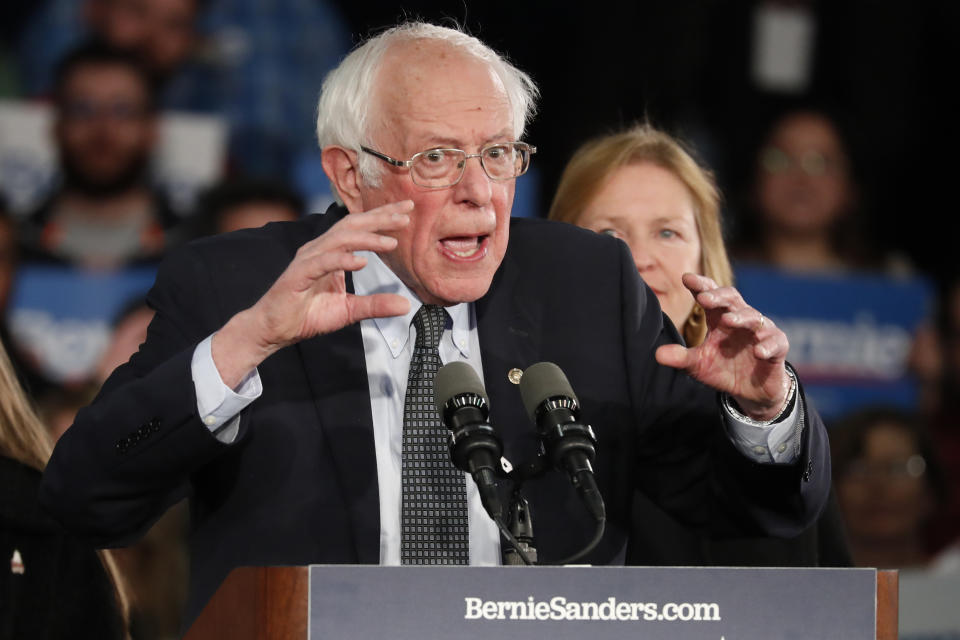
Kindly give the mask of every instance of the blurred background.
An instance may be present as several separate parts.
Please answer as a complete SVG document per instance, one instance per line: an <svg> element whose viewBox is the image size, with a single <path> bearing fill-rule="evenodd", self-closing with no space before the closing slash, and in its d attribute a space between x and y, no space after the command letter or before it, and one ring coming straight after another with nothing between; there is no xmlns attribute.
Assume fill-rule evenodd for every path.
<svg viewBox="0 0 960 640"><path fill-rule="evenodd" d="M777 321L792 340L791 358L837 441L836 483L855 563L914 568L922 578L904 578L902 623L906 635L960 630L958 620L928 623L944 591L938 580L960 573L960 275L956 254L956 159L960 136L956 90L960 4L952 2L788 1L557 2L489 0L483 3L287 0L7 0L0 9L0 333L24 384L56 438L111 371L137 349L152 313L143 303L159 259L172 248L195 237L323 212L332 200L313 137L316 98L324 75L364 36L408 18L461 25L530 73L542 91L539 113L525 135L538 149L530 172L518 180L514 215L544 217L568 159L588 139L646 121L673 134L715 175L723 196L724 233L744 297ZM134 638L173 637L188 558L180 543L190 519L183 505L164 518L140 545L117 554L134 593Z"/></svg>

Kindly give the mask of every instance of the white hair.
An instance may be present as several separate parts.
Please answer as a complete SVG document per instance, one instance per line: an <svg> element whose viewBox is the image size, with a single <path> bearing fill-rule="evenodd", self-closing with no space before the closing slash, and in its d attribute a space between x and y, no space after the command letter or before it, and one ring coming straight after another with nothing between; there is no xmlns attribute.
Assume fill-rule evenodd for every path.
<svg viewBox="0 0 960 640"><path fill-rule="evenodd" d="M361 152L361 145L371 146L369 135L370 115L373 110L374 84L386 52L397 44L417 40L435 40L447 43L457 50L486 63L502 82L510 102L513 119L514 139L520 140L535 111L535 105L539 92L532 79L478 39L457 29L420 22L410 22L392 28L362 43L349 53L339 65L328 73L323 83L317 111L317 135L320 149L334 144L358 152L360 176L371 186L379 186L382 167L375 158Z"/></svg>

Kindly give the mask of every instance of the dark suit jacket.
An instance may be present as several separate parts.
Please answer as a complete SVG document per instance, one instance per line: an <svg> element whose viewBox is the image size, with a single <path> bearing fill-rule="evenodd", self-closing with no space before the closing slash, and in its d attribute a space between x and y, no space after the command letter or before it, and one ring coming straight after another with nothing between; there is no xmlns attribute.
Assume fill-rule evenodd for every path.
<svg viewBox="0 0 960 640"><path fill-rule="evenodd" d="M97 400L82 412L58 445L45 475L43 499L48 508L73 530L103 544L120 544L141 532L187 484L192 498L191 589L185 618L192 620L230 570L243 565L379 562L378 490L368 386L358 324L281 350L258 367L265 393L242 413L237 441L228 446L216 440L198 418L190 364L195 345L263 294L292 259L299 246L327 230L343 211L335 208L325 215L199 241L165 262L148 299L158 313L139 352L109 379ZM607 504L608 532L588 561L605 564L623 558L633 494L637 490L688 525L718 534L764 532L791 536L815 520L829 487L829 462L824 428L814 413L806 413L800 462L784 466L756 465L734 450L722 430L715 393L682 374L654 363L653 350L678 336L662 316L654 294L640 282L626 246L614 240L569 226L540 221L513 220L508 251L488 293L475 304L485 383L491 402L491 421L503 438L506 457L516 464L535 456L539 443L507 372L546 359L557 363L566 373L598 435L597 478ZM556 560L578 550L589 540L595 528L564 477L554 473L527 486L541 558Z"/></svg>

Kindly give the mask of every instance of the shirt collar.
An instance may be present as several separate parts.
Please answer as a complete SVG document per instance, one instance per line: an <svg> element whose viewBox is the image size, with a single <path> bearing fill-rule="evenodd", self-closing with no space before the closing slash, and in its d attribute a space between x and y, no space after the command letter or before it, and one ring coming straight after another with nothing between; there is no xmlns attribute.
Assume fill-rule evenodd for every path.
<svg viewBox="0 0 960 640"><path fill-rule="evenodd" d="M407 314L400 316L373 318L374 322L392 356L396 359L404 349L410 337L410 327L413 318L423 303L415 295L374 252L360 251L355 254L367 258L367 264L363 269L353 272L354 291L358 295L370 295L376 293L390 293L404 296L410 303L410 308ZM470 357L470 344L469 335L472 323L469 303L460 303L445 308L452 322L452 330L449 336L453 344L466 359Z"/></svg>

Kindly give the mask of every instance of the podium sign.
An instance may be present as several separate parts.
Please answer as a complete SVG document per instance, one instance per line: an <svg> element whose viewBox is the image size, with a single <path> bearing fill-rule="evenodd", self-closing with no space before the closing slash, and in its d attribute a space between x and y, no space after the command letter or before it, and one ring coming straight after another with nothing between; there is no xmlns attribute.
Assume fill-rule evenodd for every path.
<svg viewBox="0 0 960 640"><path fill-rule="evenodd" d="M877 572L869 569L659 568L619 567L454 568L450 567L398 567L319 565L309 567L309 639L383 638L417 640L425 638L565 640L641 638L651 640L683 638L716 640L787 638L794 640L836 638L851 640L876 638Z"/></svg>

